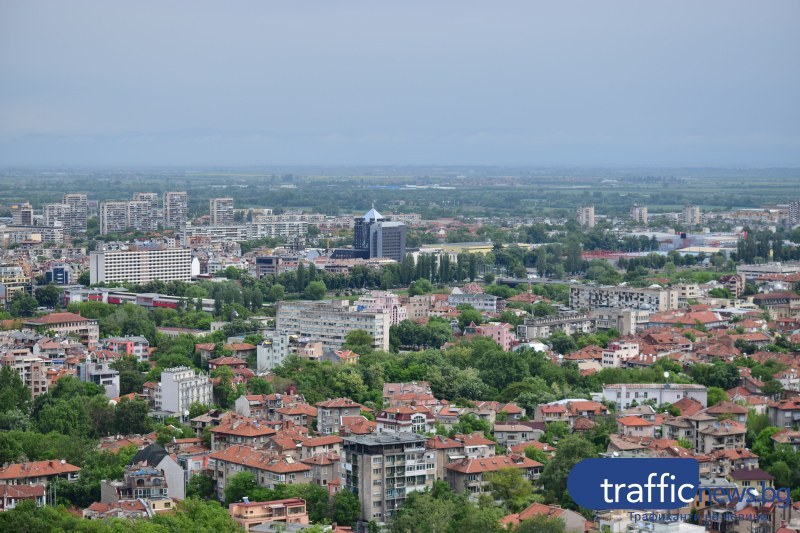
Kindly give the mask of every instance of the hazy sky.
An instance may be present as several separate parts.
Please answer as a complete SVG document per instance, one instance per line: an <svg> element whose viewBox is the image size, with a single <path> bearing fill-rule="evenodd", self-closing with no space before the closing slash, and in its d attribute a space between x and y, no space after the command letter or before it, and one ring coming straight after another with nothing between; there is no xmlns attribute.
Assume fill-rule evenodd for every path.
<svg viewBox="0 0 800 533"><path fill-rule="evenodd" d="M647 1L378 1L75 1L0 0L0 164L132 165L387 164L680 165L800 166L800 3L795 0Z"/></svg>

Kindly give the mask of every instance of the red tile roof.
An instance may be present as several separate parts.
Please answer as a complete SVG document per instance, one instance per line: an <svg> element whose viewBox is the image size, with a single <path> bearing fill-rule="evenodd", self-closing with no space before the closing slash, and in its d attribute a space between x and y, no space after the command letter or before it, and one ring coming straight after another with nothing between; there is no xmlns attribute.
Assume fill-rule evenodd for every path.
<svg viewBox="0 0 800 533"><path fill-rule="evenodd" d="M503 468L529 468L542 467L543 464L532 460L522 455L513 454L515 455L506 455L484 458L472 459L466 458L446 465L445 468L448 470L465 474L490 472L499 470Z"/></svg>
<svg viewBox="0 0 800 533"><path fill-rule="evenodd" d="M33 477L37 477L52 476L80 472L80 468L71 464L57 460L47 460L32 462L10 464L4 468L0 468L0 479L8 480L11 479L21 479Z"/></svg>

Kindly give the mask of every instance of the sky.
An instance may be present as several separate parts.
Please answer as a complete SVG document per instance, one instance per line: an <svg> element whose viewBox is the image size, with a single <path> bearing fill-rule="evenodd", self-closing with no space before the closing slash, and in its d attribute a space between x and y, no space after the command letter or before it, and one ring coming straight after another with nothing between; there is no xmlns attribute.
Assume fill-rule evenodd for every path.
<svg viewBox="0 0 800 533"><path fill-rule="evenodd" d="M796 0L510 1L269 1L139 0L135 2L0 0L0 165L190 165L428 165L711 166L794 167L800 165L800 5Z"/></svg>

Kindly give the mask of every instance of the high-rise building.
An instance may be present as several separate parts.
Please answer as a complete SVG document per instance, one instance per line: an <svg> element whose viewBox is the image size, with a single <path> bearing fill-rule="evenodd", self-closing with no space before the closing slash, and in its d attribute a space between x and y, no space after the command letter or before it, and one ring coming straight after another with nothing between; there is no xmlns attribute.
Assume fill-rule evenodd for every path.
<svg viewBox="0 0 800 533"><path fill-rule="evenodd" d="M580 206L577 210L577 217L578 221L581 226L585 226L590 228L595 226L595 209L594 205L588 205L586 206Z"/></svg>
<svg viewBox="0 0 800 533"><path fill-rule="evenodd" d="M357 494L361 504L360 522L374 521L385 524L401 506L410 492L423 491L433 485L436 473L436 451L426 449L427 436L406 432L387 432L361 436L345 437L343 447L343 460L345 475L345 483L343 489Z"/></svg>
<svg viewBox="0 0 800 533"><path fill-rule="evenodd" d="M356 218L354 229L354 248L365 251L369 258L381 257L401 261L405 256L406 227L404 223L392 221L382 215L373 208L362 217Z"/></svg>
<svg viewBox="0 0 800 533"><path fill-rule="evenodd" d="M145 200L134 200L127 203L127 223L128 227L134 230L142 232L151 232L157 230L157 208L152 206L152 202Z"/></svg>
<svg viewBox="0 0 800 533"><path fill-rule="evenodd" d="M233 198L211 198L209 202L210 210L210 224L215 226L218 225L226 225L233 224L234 220L234 203Z"/></svg>
<svg viewBox="0 0 800 533"><path fill-rule="evenodd" d="M800 224L800 200L796 200L789 203L788 216L788 223L793 226Z"/></svg>
<svg viewBox="0 0 800 533"><path fill-rule="evenodd" d="M156 280L169 281L191 281L191 250L187 248L166 248L164 249L139 249L92 252L90 256L90 284L109 282L145 283Z"/></svg>
<svg viewBox="0 0 800 533"><path fill-rule="evenodd" d="M133 195L132 201L139 202L147 202L151 209L155 211L158 207L158 193L153 192L149 192L145 193L140 192Z"/></svg>
<svg viewBox="0 0 800 533"><path fill-rule="evenodd" d="M87 227L88 207L87 196L84 194L72 194L65 194L62 199L62 203L70 206L69 214L70 218L68 226L70 232L85 232Z"/></svg>
<svg viewBox="0 0 800 533"><path fill-rule="evenodd" d="M100 205L100 217L99 215L100 234L105 235L111 233L120 233L125 231L128 227L128 202L105 202Z"/></svg>
<svg viewBox="0 0 800 533"><path fill-rule="evenodd" d="M186 226L188 214L188 201L186 192L166 192L164 195L163 209L164 207L164 225L169 228L182 229Z"/></svg>
<svg viewBox="0 0 800 533"><path fill-rule="evenodd" d="M630 216L632 220L638 223L643 224L648 224L648 210L647 206L642 206L635 204L630 208Z"/></svg>
<svg viewBox="0 0 800 533"><path fill-rule="evenodd" d="M31 205L26 202L26 203L14 205L11 206L12 218L12 225L17 226L33 226L34 222L33 209Z"/></svg>
<svg viewBox="0 0 800 533"><path fill-rule="evenodd" d="M365 311L345 300L336 300L332 301L283 301L278 303L276 322L276 331L288 332L321 341L324 348L338 350L344 344L346 335L352 330L365 330L373 339L373 348L381 350L389 350L389 330L391 323L391 313L383 311Z"/></svg>
<svg viewBox="0 0 800 533"><path fill-rule="evenodd" d="M86 228L88 211L88 204L86 194L64 194L61 204L45 204L43 207L43 221L44 225L49 227L60 226L64 228L65 233L85 232Z"/></svg>
<svg viewBox="0 0 800 533"><path fill-rule="evenodd" d="M700 207L695 205L688 205L683 208L682 221L684 225L690 226L699 225L701 222L701 214Z"/></svg>

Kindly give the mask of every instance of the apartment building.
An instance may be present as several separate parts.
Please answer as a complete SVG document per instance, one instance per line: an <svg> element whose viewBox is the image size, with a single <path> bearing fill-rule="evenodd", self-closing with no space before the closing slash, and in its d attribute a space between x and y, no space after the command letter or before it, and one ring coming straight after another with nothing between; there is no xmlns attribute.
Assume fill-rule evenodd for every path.
<svg viewBox="0 0 800 533"><path fill-rule="evenodd" d="M164 219L164 223L165 227L179 229L185 228L188 217L188 200L186 192L166 192L163 199Z"/></svg>
<svg viewBox="0 0 800 533"><path fill-rule="evenodd" d="M99 218L100 228L100 234L105 235L111 233L120 233L125 231L128 227L128 202L105 202L100 205L100 214Z"/></svg>
<svg viewBox="0 0 800 533"><path fill-rule="evenodd" d="M209 201L210 223L212 226L225 225L229 225L234 223L234 199L229 197L227 198L211 198Z"/></svg>
<svg viewBox="0 0 800 533"><path fill-rule="evenodd" d="M578 223L582 226L591 228L595 226L595 209L594 205L579 206L576 212Z"/></svg>
<svg viewBox="0 0 800 533"><path fill-rule="evenodd" d="M517 337L522 341L526 341L532 339L541 339L548 338L557 331L561 331L568 335L572 335L578 333L592 333L596 331L595 322L587 313L572 313L570 314L531 319L525 319L524 323L517 327Z"/></svg>
<svg viewBox="0 0 800 533"><path fill-rule="evenodd" d="M519 454L513 454L484 458L474 459L466 458L446 465L446 480L456 493L469 493L471 498L477 498L481 493L490 492L490 474L501 469L511 468L521 470L525 479L532 481L538 478L542 471L543 464Z"/></svg>
<svg viewBox="0 0 800 533"><path fill-rule="evenodd" d="M255 477L258 485L273 489L280 485L308 483L312 482L311 467L290 457L281 456L269 451L241 445L235 445L210 453L208 466L211 471L218 497L224 498L226 480L237 473L244 471L252 473Z"/></svg>
<svg viewBox="0 0 800 533"><path fill-rule="evenodd" d="M65 194L62 199L62 204L68 205L68 217L65 226L70 232L85 232L87 227L88 209L88 203L86 194L74 194Z"/></svg>
<svg viewBox="0 0 800 533"><path fill-rule="evenodd" d="M639 343L635 342L616 341L608 344L607 348L603 350L601 363L604 368L625 368L627 361L636 358L640 354Z"/></svg>
<svg viewBox="0 0 800 533"><path fill-rule="evenodd" d="M661 288L638 288L615 286L577 285L570 285L570 307L574 309L615 308L625 308L655 311L664 311L678 308L680 290Z"/></svg>
<svg viewBox="0 0 800 533"><path fill-rule="evenodd" d="M343 417L355 417L360 415L363 406L347 398L336 398L317 403L317 432L322 435L326 435L340 433L343 425Z"/></svg>
<svg viewBox="0 0 800 533"><path fill-rule="evenodd" d="M361 522L373 520L381 524L387 522L394 513L403 505L408 494L415 491L422 491L432 486L436 475L435 452L426 448L427 437L411 433L401 433L397 432L348 437L344 438L344 488L358 495L361 505Z"/></svg>
<svg viewBox="0 0 800 533"><path fill-rule="evenodd" d="M154 391L155 410L165 412L178 414L181 418L185 417L191 404L197 402L207 405L213 404L213 387L208 377L201 374L196 374L194 370L188 367L175 367L164 370L161 375L161 380Z"/></svg>
<svg viewBox="0 0 800 533"><path fill-rule="evenodd" d="M379 311L363 311L346 300L324 301L282 301L277 304L276 325L277 331L299 334L307 338L319 340L325 349L337 350L341 348L348 333L355 330L364 330L373 338L372 346L376 349L389 351L389 330L391 323L391 313Z"/></svg>
<svg viewBox="0 0 800 533"><path fill-rule="evenodd" d="M120 385L119 372L110 367L109 361L97 362L88 361L78 364L77 373L78 379L82 382L93 383L104 387L105 391L106 398L116 398L120 396Z"/></svg>
<svg viewBox="0 0 800 533"><path fill-rule="evenodd" d="M595 322L596 330L607 330L614 329L624 336L632 335L646 329L650 315L650 311L646 310L602 307L590 310L589 315Z"/></svg>
<svg viewBox="0 0 800 533"><path fill-rule="evenodd" d="M158 222L157 211L149 201L131 201L127 203L127 226L134 230L146 233L157 230Z"/></svg>
<svg viewBox="0 0 800 533"><path fill-rule="evenodd" d="M60 313L52 313L39 317L29 319L22 324L24 326L41 331L51 331L60 336L67 337L77 337L81 343L90 349L94 349L97 345L99 341L99 325L97 320L85 318L75 313L64 312Z"/></svg>
<svg viewBox="0 0 800 533"><path fill-rule="evenodd" d="M657 405L668 403L672 404L686 397L694 399L701 403L704 408L707 404L707 387L696 384L651 383L647 384L611 384L603 385L603 396L604 400L615 403L618 410L628 409L633 401L640 404L648 400L655 400Z"/></svg>
<svg viewBox="0 0 800 533"><path fill-rule="evenodd" d="M26 349L19 349L17 350L10 350L0 357L0 366L6 366L10 367L18 373L22 382L30 389L32 398L36 398L48 392L47 367L46 369L45 360L32 354Z"/></svg>
<svg viewBox="0 0 800 533"><path fill-rule="evenodd" d="M693 226L698 225L702 222L701 215L701 211L699 206L689 204L683 208L681 220L685 226Z"/></svg>
<svg viewBox="0 0 800 533"><path fill-rule="evenodd" d="M635 204L630 208L630 218L635 222L641 224L648 224L648 210L647 206L642 206Z"/></svg>
<svg viewBox="0 0 800 533"><path fill-rule="evenodd" d="M30 203L26 202L22 204L16 204L11 206L12 220L12 225L17 226L34 226L34 211Z"/></svg>
<svg viewBox="0 0 800 533"><path fill-rule="evenodd" d="M448 305L455 307L466 304L470 305L480 312L495 313L502 310L502 306L499 297L489 294L483 293L473 294L464 292L457 287L452 289L447 301Z"/></svg>
<svg viewBox="0 0 800 533"><path fill-rule="evenodd" d="M110 282L146 283L153 280L168 281L191 281L191 250L187 248L164 248L162 249L135 249L94 252L90 253L90 280L91 284Z"/></svg>

